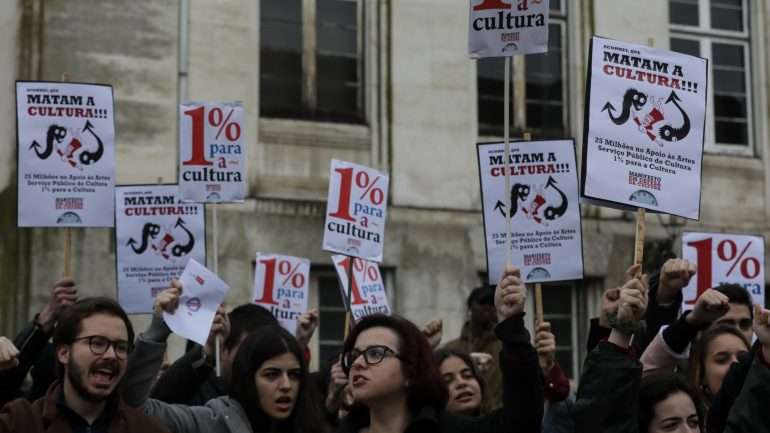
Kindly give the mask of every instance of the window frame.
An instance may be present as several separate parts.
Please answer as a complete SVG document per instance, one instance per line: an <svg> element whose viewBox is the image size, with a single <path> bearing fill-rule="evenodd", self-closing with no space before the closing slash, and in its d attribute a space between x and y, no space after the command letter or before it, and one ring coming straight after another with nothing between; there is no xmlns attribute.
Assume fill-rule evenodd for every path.
<svg viewBox="0 0 770 433"><path fill-rule="evenodd" d="M570 113L573 107L570 100L571 83L568 72L569 60L571 53L568 36L568 32L572 26L568 12L568 1L562 0L559 8L549 10L549 26L554 25L560 26L560 39L561 53L560 64L562 79L562 104L563 109L562 116L563 136L569 136L572 130ZM517 132L533 132L537 135L542 132L539 128L533 128L527 124L527 102L526 87L527 81L526 56L514 56L512 60L511 75L511 119L510 128L512 138ZM495 135L482 131L478 110L476 114L477 137L479 141L496 141L502 139L502 135ZM479 102L478 83L478 67L475 71L475 101L477 107ZM499 118L503 117L502 111Z"/></svg>
<svg viewBox="0 0 770 433"><path fill-rule="evenodd" d="M325 114L321 118L317 117L318 97L318 57L321 53L318 48L318 2L324 0L300 0L301 6L301 48L300 52L301 62L301 107L292 115L280 117L262 114L262 107L260 103L259 112L260 121L293 121L309 123L331 123L366 126L369 118L369 110L367 105L369 98L374 96L367 91L368 73L366 45L368 31L366 2L361 0L334 0L356 4L356 59L358 79L357 85L356 114L349 113L342 116ZM257 80L261 83L261 71ZM260 12L260 30L262 21ZM260 43L259 50L263 49Z"/></svg>
<svg viewBox="0 0 770 433"><path fill-rule="evenodd" d="M756 87L755 58L756 41L752 19L751 3L747 0L741 0L741 7L743 11L742 31L734 31L711 28L711 0L697 0L699 20L698 26L671 23L671 17L669 17L669 41L673 38L699 42L700 57L708 58L708 92L706 112L706 124L704 138L704 152L708 154L753 157L757 156L757 136L755 128L754 114L758 112L753 92ZM717 143L716 138L716 123L714 105L715 101L714 86L714 64L712 60L712 47L714 43L728 44L742 47L745 61L746 105L746 117L747 141L745 145L739 144Z"/></svg>

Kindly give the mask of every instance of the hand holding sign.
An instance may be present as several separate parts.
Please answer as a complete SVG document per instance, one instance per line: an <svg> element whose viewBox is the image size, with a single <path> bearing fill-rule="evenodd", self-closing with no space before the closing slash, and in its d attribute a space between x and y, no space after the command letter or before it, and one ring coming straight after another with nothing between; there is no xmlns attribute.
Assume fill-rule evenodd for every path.
<svg viewBox="0 0 770 433"><path fill-rule="evenodd" d="M217 310L212 325L209 335L203 350L207 355L212 356L216 353L216 339L220 337L223 342L228 337L230 330L230 325L229 318L225 310L224 305L220 305Z"/></svg>
<svg viewBox="0 0 770 433"><path fill-rule="evenodd" d="M619 323L638 323L643 319L648 303L648 289L643 279L635 278L626 282L620 291L620 295L617 318Z"/></svg>
<svg viewBox="0 0 770 433"><path fill-rule="evenodd" d="M526 296L526 289L522 280L520 270L514 267L509 265L505 269L501 280L496 287L494 300L500 322L511 317L524 311Z"/></svg>
<svg viewBox="0 0 770 433"><path fill-rule="evenodd" d="M170 294L174 298L169 300L169 304L179 306L173 314L163 311L164 320L170 329L176 334L194 341L201 345L205 345L217 310L222 303L230 287L210 271L191 258L179 281L184 289L184 294Z"/></svg>

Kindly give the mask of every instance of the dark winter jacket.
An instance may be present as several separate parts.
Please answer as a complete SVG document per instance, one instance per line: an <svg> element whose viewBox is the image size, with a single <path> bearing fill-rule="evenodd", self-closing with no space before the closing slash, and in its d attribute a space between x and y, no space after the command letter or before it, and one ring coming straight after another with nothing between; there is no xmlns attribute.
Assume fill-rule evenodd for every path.
<svg viewBox="0 0 770 433"><path fill-rule="evenodd" d="M56 378L53 346L49 343L50 335L42 330L33 320L24 327L16 336L13 341L14 346L19 349L19 366L0 372L0 407L6 403L17 398L26 398L31 401L36 400L44 395ZM21 389L23 382L30 370L32 368L33 386L26 394Z"/></svg>
<svg viewBox="0 0 770 433"><path fill-rule="evenodd" d="M216 377L215 372L206 361L201 346L197 345L177 360L165 371L153 388L151 397L167 403L175 403L196 406L201 406L210 400L227 394L226 384L223 379Z"/></svg>
<svg viewBox="0 0 770 433"><path fill-rule="evenodd" d="M637 427L638 398L642 372L641 363L628 351L608 342L601 342L587 357L581 378L574 410L575 418L576 432L606 433L637 433Z"/></svg>
<svg viewBox="0 0 770 433"><path fill-rule="evenodd" d="M503 407L488 414L476 417L469 417L452 414L446 411L437 411L428 406L413 415L405 433L463 433L467 432L480 433L540 433L543 415L543 391L542 374L539 367L537 354L530 342L530 336L523 324L523 313L499 323L494 331L503 344L503 349L500 353L499 361L503 385ZM368 412L361 414L353 413L342 421L337 431L339 433L356 433L368 426Z"/></svg>
<svg viewBox="0 0 770 433"><path fill-rule="evenodd" d="M115 395L110 401L101 417L90 426L63 403L60 383L56 382L50 388L44 397L33 402L23 399L17 399L5 405L0 413L0 433L40 433L47 432L66 433L82 431L120 433L168 433L167 429L157 419L144 415L140 409L135 409L128 406Z"/></svg>
<svg viewBox="0 0 770 433"><path fill-rule="evenodd" d="M724 431L729 413L735 401L742 389L755 357L756 352L761 347L758 342L752 350L738 356L738 361L732 365L724 378L719 392L714 398L709 409L707 417L707 433L721 433Z"/></svg>
<svg viewBox="0 0 770 433"><path fill-rule="evenodd" d="M729 412L724 433L770 433L770 410L768 410L768 402L770 402L770 362L764 359L760 350L755 356L740 392L737 397Z"/></svg>

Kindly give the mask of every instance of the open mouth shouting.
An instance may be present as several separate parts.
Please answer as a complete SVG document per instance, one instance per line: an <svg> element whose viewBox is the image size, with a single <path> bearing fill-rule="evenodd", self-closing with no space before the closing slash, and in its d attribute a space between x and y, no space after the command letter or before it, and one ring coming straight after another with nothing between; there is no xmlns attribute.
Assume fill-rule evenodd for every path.
<svg viewBox="0 0 770 433"><path fill-rule="evenodd" d="M291 411L293 407L293 399L288 396L283 396L275 399L275 406L277 411L283 413L287 413Z"/></svg>

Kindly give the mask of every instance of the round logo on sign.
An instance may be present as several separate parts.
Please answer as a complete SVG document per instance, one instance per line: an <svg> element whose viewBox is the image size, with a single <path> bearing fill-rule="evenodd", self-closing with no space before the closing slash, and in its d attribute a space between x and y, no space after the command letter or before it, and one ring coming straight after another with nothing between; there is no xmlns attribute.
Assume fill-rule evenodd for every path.
<svg viewBox="0 0 770 433"><path fill-rule="evenodd" d="M191 297L186 300L186 305L189 310L193 312L197 312L201 307L201 302L199 298L197 297Z"/></svg>
<svg viewBox="0 0 770 433"><path fill-rule="evenodd" d="M527 276L527 280L536 279L551 278L550 274L546 269L541 267L537 267L530 271L528 275Z"/></svg>
<svg viewBox="0 0 770 433"><path fill-rule="evenodd" d="M637 202L645 204L655 206L659 206L656 197L651 193L647 191L643 190L638 190L631 194L629 198L630 201Z"/></svg>

